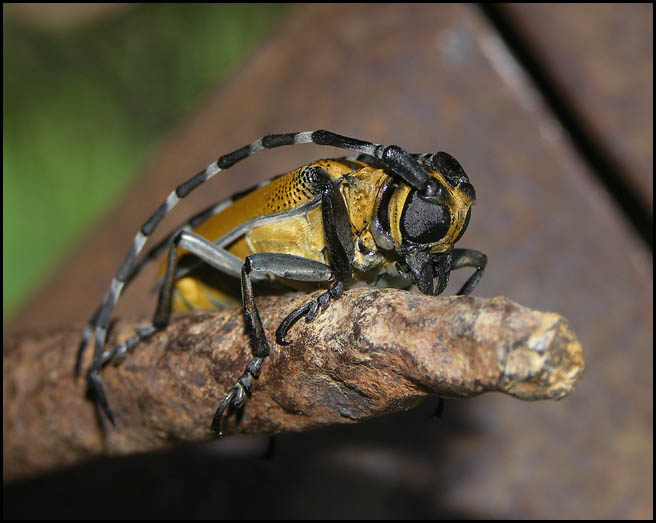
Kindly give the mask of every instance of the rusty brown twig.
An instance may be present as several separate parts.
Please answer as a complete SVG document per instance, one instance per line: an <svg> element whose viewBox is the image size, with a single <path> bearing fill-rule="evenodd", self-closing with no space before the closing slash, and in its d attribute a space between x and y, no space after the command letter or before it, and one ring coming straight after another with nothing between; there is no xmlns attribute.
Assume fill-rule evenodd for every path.
<svg viewBox="0 0 656 523"><path fill-rule="evenodd" d="M564 318L556 314L531 310L503 298L485 299L469 297L435 298L391 289L381 290L367 288L350 290L312 323L299 322L290 333L293 343L286 347L274 345L244 410L225 419L225 432L265 433L306 430L333 423L354 422L404 409L431 393L446 397L471 397L487 391L500 391L524 400L559 399L569 394L583 370L582 349ZM80 332L75 327L16 337L5 344L3 398L4 480L74 463L99 454L120 454L157 449L181 441L200 441L214 438L209 428L217 404L241 374L251 355L239 307L220 312L177 317L169 328L139 345L120 367L109 366L102 372L105 388L118 425L101 427L93 404L85 399L85 379L74 380L72 369ZM309 299L304 295L263 298L260 303L265 327L270 335L287 313ZM118 322L109 343L131 334L134 325Z"/></svg>

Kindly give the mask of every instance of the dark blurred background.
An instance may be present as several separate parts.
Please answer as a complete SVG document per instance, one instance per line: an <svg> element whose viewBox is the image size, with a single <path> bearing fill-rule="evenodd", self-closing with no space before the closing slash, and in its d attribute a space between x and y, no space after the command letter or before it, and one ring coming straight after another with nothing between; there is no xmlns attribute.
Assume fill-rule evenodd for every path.
<svg viewBox="0 0 656 523"><path fill-rule="evenodd" d="M491 260L476 295L504 295L528 307L558 312L569 319L584 348L587 369L575 393L561 402L525 403L491 394L467 401L448 401L443 418L430 420L436 401L428 400L415 410L365 423L276 437L274 457L264 460L267 439L233 437L220 442L158 454L101 460L4 487L3 516L10 518L653 518L653 8L650 4L510 5L248 5L4 4L3 9L3 314L5 334L86 321L102 296L138 228L174 186L225 153L266 134L323 128L384 144L396 143L414 152L447 151L459 159L476 188L479 200L461 245L485 251ZM173 227L200 208L304 162L344 154L331 149L305 146L266 152L239 165L183 202L162 228ZM153 308L152 269L127 292L116 313L123 316L150 315ZM451 291L466 275L455 276Z"/></svg>

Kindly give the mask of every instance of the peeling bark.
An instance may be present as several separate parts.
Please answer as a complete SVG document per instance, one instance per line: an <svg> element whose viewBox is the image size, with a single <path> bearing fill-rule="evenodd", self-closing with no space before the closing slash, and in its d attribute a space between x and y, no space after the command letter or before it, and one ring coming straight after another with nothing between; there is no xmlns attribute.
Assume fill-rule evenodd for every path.
<svg viewBox="0 0 656 523"><path fill-rule="evenodd" d="M333 423L350 423L406 409L428 395L465 398L491 391L503 392L523 400L560 399L570 393L583 371L582 349L566 320L557 314L528 309L502 297L488 299L469 297L436 298L392 289L351 289L312 323L299 322L289 333L292 344L284 348L273 343L273 331L289 312L309 299L306 295L261 298L258 302L272 350L244 408L224 418L224 433L270 433L308 430ZM223 311L175 317L168 329L141 343L122 365L105 367L102 377L117 426L108 426L85 396L85 379L73 379L73 365L81 329L66 328L14 337L6 342L3 363L3 472L5 481L76 463L100 454L124 454L158 449L180 442L204 441L215 438L209 427L217 405L239 377L251 356L239 307ZM136 323L116 322L108 344L117 343L131 334Z"/></svg>

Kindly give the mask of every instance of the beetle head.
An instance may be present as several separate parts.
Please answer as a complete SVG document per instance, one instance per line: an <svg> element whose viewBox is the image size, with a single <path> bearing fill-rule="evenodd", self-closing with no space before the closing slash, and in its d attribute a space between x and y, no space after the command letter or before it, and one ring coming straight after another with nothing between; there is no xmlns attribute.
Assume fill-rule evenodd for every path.
<svg viewBox="0 0 656 523"><path fill-rule="evenodd" d="M423 192L391 178L384 183L379 191L371 231L378 246L386 250L394 249L402 260L402 269L423 294L439 294L446 285L450 264L450 254L454 245L460 238L468 226L472 205L476 199L475 191L462 167L453 157L442 151L422 159L421 164L431 180ZM433 277L438 277L437 285L433 288Z"/></svg>
<svg viewBox="0 0 656 523"><path fill-rule="evenodd" d="M387 179L378 192L371 228L375 241L380 248L387 250L395 249L400 255L409 250L421 249L430 252L442 252L451 248L460 238L468 225L470 214L470 209L476 198L475 191L463 169L455 159L446 153L439 152L422 161L422 166L431 179L424 192L414 189L392 177Z"/></svg>

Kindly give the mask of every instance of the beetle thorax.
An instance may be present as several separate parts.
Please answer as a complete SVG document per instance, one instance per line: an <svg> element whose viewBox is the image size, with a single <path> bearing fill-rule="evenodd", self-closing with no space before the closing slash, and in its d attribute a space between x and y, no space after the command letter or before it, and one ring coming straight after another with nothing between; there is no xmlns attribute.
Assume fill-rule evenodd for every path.
<svg viewBox="0 0 656 523"><path fill-rule="evenodd" d="M387 176L382 170L369 167L364 167L345 176L340 188L341 193L344 198L349 214L355 246L353 266L356 270L365 272L383 264L385 260L385 256L376 244L369 228L375 209L376 197L383 182Z"/></svg>

